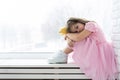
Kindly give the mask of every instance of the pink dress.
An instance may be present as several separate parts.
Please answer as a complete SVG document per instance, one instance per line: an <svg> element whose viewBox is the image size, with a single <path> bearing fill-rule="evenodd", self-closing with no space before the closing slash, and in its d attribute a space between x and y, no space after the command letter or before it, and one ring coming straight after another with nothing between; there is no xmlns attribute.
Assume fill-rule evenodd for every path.
<svg viewBox="0 0 120 80"><path fill-rule="evenodd" d="M93 33L88 36L88 37L81 41L75 43L73 49L72 47L73 51L74 49L72 57L74 61L80 68L85 74L86 75L91 78L93 79L91 80L112 80L110 79L114 80L115 75L117 72L117 65L115 53L113 48L111 44L107 42L104 36L104 35L98 25L94 22L88 22L87 24L86 22L85 29L90 31Z"/></svg>

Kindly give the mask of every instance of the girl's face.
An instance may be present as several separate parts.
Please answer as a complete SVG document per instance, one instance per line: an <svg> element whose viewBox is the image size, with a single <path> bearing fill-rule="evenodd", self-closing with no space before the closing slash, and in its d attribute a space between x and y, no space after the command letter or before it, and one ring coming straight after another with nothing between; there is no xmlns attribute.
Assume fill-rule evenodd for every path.
<svg viewBox="0 0 120 80"><path fill-rule="evenodd" d="M81 23L77 23L73 25L72 25L70 29L72 33L78 33L84 30L84 27L85 25Z"/></svg>

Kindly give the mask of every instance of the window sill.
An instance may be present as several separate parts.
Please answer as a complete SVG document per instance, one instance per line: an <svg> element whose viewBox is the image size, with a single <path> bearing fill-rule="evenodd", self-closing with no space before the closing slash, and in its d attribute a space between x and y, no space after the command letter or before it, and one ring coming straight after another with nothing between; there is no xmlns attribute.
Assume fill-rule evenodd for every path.
<svg viewBox="0 0 120 80"><path fill-rule="evenodd" d="M78 67L76 65L72 63L64 64L48 64L47 59L0 59L0 67Z"/></svg>

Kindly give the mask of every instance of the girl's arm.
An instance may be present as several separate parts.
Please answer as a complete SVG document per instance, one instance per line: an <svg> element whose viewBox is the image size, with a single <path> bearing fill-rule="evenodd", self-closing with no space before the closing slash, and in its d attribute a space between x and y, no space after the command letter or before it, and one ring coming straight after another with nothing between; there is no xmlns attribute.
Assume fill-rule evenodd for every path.
<svg viewBox="0 0 120 80"><path fill-rule="evenodd" d="M64 40L66 40L69 47L73 47L75 42L76 41L71 40L70 38L66 36L66 39Z"/></svg>
<svg viewBox="0 0 120 80"><path fill-rule="evenodd" d="M76 41L80 41L84 39L89 36L92 32L84 29L82 32L78 33L67 33L67 38L68 36L71 40Z"/></svg>

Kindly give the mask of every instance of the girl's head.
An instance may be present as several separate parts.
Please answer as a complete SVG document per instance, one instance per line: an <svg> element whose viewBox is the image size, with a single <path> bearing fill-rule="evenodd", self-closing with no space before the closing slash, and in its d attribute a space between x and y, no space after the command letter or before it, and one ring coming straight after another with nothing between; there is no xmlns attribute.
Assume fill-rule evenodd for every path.
<svg viewBox="0 0 120 80"><path fill-rule="evenodd" d="M67 32L70 33L78 33L84 30L84 27L87 22L89 22L89 21L84 19L78 18L70 18L67 22Z"/></svg>

